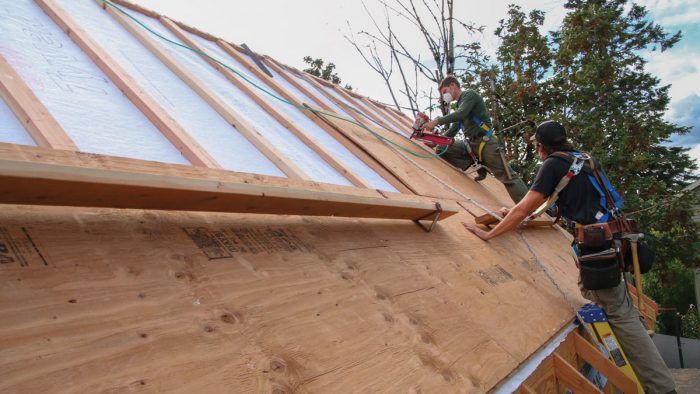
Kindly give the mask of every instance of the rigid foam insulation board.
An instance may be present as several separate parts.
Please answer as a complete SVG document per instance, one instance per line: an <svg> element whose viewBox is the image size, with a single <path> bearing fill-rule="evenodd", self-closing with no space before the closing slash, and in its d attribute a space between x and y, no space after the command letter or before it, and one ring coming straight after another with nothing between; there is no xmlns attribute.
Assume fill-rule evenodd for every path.
<svg viewBox="0 0 700 394"><path fill-rule="evenodd" d="M327 105L331 107L331 109L339 115L343 116L349 119L353 118L339 106L327 97L321 92L312 84L303 78L299 76L295 73L284 69L286 75L287 75L293 79L298 83L302 85L308 90L315 93L316 101L320 100Z"/></svg>
<svg viewBox="0 0 700 394"><path fill-rule="evenodd" d="M0 52L54 117L78 147L80 151L179 164L191 164L126 97L70 38L31 0L0 1Z"/></svg>
<svg viewBox="0 0 700 394"><path fill-rule="evenodd" d="M36 146L35 142L2 98L0 98L0 142Z"/></svg>
<svg viewBox="0 0 700 394"><path fill-rule="evenodd" d="M345 167L350 168L359 176L368 182L373 188L388 191L397 192L399 191L395 188L357 157L333 137L309 119L299 110L285 104L281 104L271 103L278 105L286 106L290 115L310 134L335 156ZM306 104L315 108L319 108L318 104L311 98L307 96L287 81L273 69L268 69L273 76L274 80L294 96L298 102ZM252 61L246 54L241 53L241 55L247 57Z"/></svg>
<svg viewBox="0 0 700 394"><path fill-rule="evenodd" d="M237 97L240 103L245 103L245 112L258 127L259 131L292 161L305 171L315 181L344 185L351 185L350 181L328 164L322 158L264 110L251 98L239 89L234 89L232 82L227 82L226 88L230 87L231 93ZM226 53L215 43L197 35L185 32L212 56L242 74L247 75L242 66ZM280 109L284 104L276 101L273 106ZM264 97L268 94L260 92Z"/></svg>
<svg viewBox="0 0 700 394"><path fill-rule="evenodd" d="M92 39L112 56L119 65L127 71L148 94L155 98L159 105L225 169L235 171L277 176L285 176L283 172L212 108L195 92L101 7L97 2L90 0L58 0L57 2L88 34Z"/></svg>

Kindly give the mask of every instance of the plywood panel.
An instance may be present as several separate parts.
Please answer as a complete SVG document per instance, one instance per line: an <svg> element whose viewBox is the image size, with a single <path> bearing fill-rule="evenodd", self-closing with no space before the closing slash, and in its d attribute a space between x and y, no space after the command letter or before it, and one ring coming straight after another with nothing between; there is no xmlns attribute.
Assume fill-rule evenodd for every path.
<svg viewBox="0 0 700 394"><path fill-rule="evenodd" d="M556 308L558 295L550 293L541 278L525 276L505 262L505 269L512 269L513 282L488 285L479 273L493 261L503 261L490 246L459 230L467 215L451 217L429 235L410 222L233 214L169 213L153 211L6 206L0 211L1 243L15 245L0 269L0 391L79 392L145 390L176 392L208 391L267 392L365 392L369 391L484 392L524 360L504 339L505 334L515 335L525 326L539 327L543 339L526 338L534 349L547 340L545 333L569 317L567 311ZM506 316L512 311L512 284L531 281L533 313L521 315L520 326L504 320L499 332L482 320L487 314ZM502 300L477 313L470 306L479 297L496 297ZM488 295L464 293L486 286ZM470 253L483 258L465 260Z"/></svg>

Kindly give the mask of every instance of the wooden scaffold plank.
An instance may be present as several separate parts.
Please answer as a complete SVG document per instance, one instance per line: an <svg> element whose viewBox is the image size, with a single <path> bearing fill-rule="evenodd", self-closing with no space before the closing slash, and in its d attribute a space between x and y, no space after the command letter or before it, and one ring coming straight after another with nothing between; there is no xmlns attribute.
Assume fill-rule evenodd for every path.
<svg viewBox="0 0 700 394"><path fill-rule="evenodd" d="M222 168L210 154L198 143L158 104L156 100L152 97L102 48L62 9L52 0L34 0L44 11L92 60L110 79L163 134L193 165L212 168Z"/></svg>
<svg viewBox="0 0 700 394"><path fill-rule="evenodd" d="M171 210L318 216L330 216L419 220L444 219L458 213L459 209L454 203L441 201L439 208L435 201L427 198L395 199L380 196L370 196L275 186L262 183L236 182L130 170L113 170L92 166L56 163L40 157L27 160L11 158L0 158L0 204L16 204Z"/></svg>
<svg viewBox="0 0 700 394"><path fill-rule="evenodd" d="M48 148L77 151L79 149L48 110L2 55L0 55L0 95L7 103L9 107L20 121L38 146Z"/></svg>
<svg viewBox="0 0 700 394"><path fill-rule="evenodd" d="M120 12L108 6L104 8L123 26L175 74L210 105L219 115L232 125L264 155L291 179L310 179L301 169L288 159L278 150L235 109L223 102L220 97L205 85L169 53L144 30L133 22ZM102 0L94 0L99 4L103 4Z"/></svg>

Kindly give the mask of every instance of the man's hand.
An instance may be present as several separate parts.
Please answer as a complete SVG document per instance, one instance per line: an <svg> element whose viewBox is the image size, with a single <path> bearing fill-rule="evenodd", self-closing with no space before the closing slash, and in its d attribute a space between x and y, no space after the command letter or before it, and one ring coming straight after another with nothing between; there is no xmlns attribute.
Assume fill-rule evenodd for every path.
<svg viewBox="0 0 700 394"><path fill-rule="evenodd" d="M473 233L481 239L485 241L487 241L490 239L489 232L485 231L473 224L469 223L464 223L464 225L467 229Z"/></svg>
<svg viewBox="0 0 700 394"><path fill-rule="evenodd" d="M506 217L510 211L510 208L502 207L498 212L502 217Z"/></svg>
<svg viewBox="0 0 700 394"><path fill-rule="evenodd" d="M437 118L424 124L424 130L428 132L432 132L435 127L437 126L438 122Z"/></svg>

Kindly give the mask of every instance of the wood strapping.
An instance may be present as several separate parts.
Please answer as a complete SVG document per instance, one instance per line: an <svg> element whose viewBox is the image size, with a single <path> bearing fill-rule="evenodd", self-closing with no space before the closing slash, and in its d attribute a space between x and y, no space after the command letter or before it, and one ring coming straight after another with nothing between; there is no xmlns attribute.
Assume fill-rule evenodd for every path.
<svg viewBox="0 0 700 394"><path fill-rule="evenodd" d="M20 121L38 146L42 147L66 150L79 150L75 144L43 104L1 54L0 57L0 95L6 102L15 115Z"/></svg>
<svg viewBox="0 0 700 394"><path fill-rule="evenodd" d="M193 165L214 168L221 168L214 158L181 127L141 86L103 49L62 9L52 0L34 0L44 11L92 60L107 76L163 134Z"/></svg>

